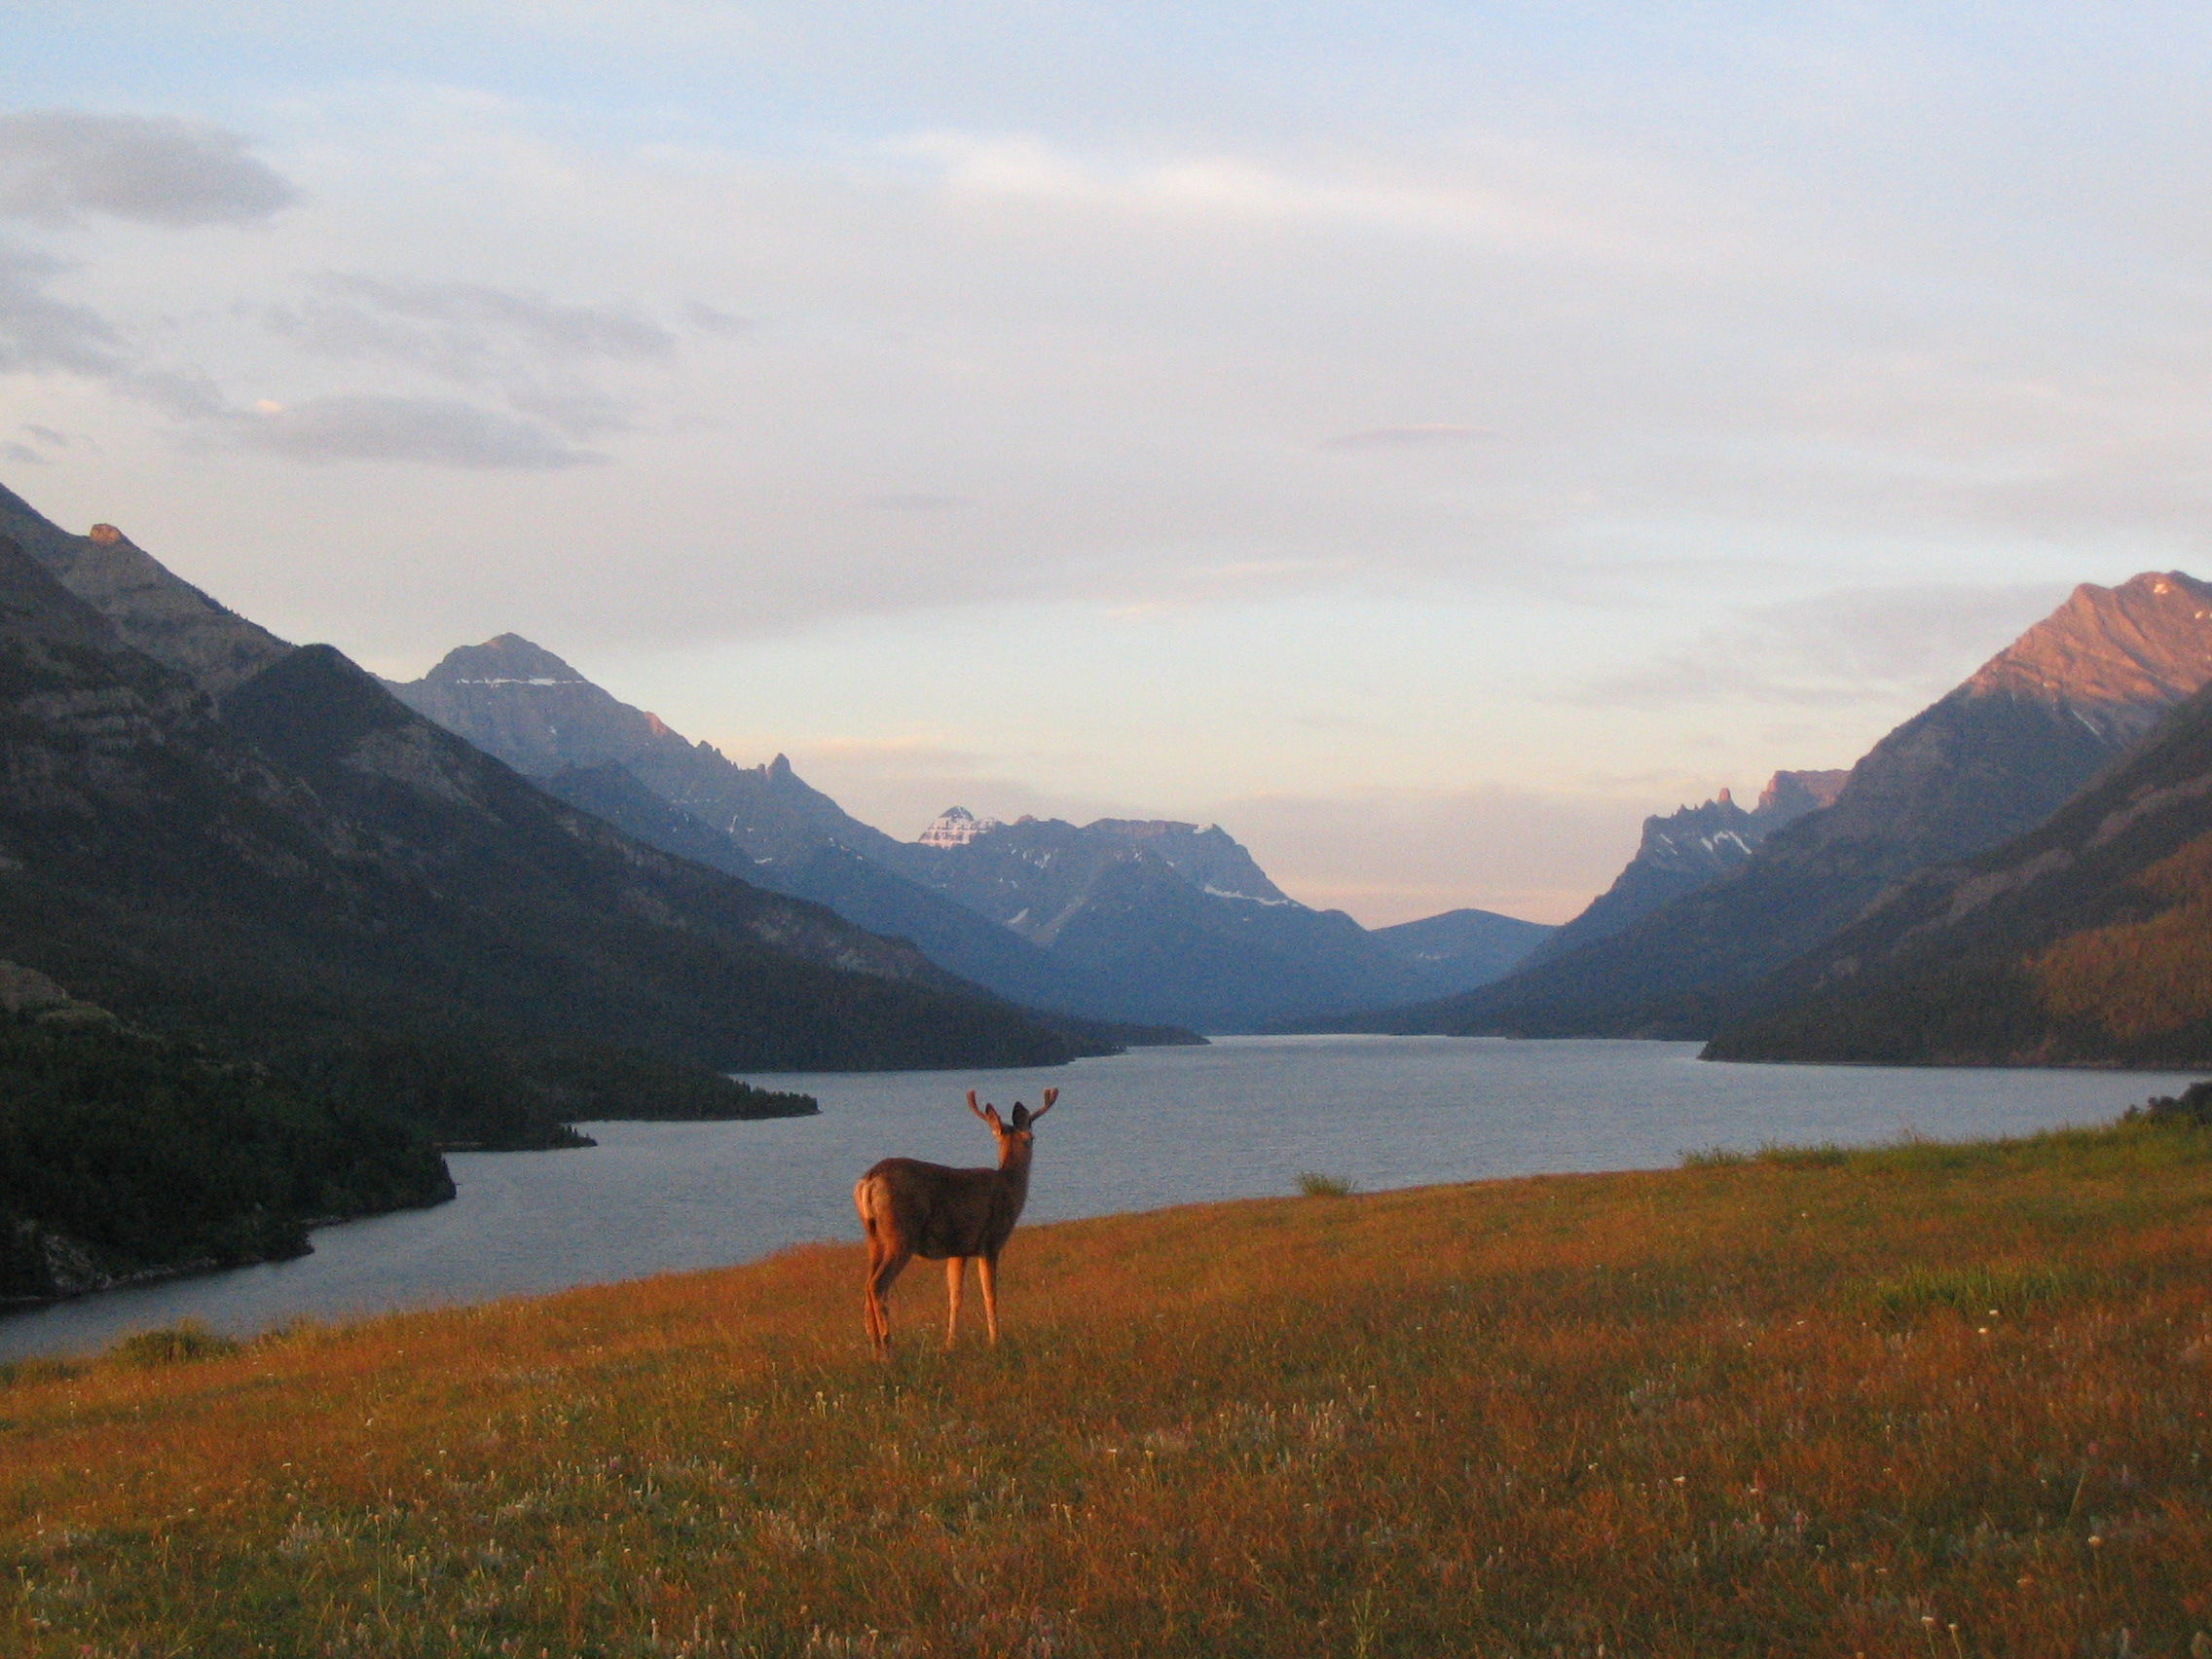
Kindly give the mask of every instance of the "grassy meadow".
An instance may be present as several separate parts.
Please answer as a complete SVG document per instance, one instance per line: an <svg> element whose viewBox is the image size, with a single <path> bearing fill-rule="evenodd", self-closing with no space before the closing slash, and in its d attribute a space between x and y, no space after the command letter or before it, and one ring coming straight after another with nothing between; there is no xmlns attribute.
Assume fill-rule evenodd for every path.
<svg viewBox="0 0 2212 1659"><path fill-rule="evenodd" d="M2204 1655L2212 1642L2212 1129L2146 1123L2010 1143L1695 1160L1679 1170L1248 1201L1021 1231L1004 1265L1005 1342L941 1352L942 1273L916 1263L893 1300L902 1351L888 1368L866 1358L857 1247L807 1247L756 1266L276 1336L237 1348L173 1333L76 1366L17 1365L0 1387L0 1653L30 1655L1008 1656L1236 1655Z"/></svg>

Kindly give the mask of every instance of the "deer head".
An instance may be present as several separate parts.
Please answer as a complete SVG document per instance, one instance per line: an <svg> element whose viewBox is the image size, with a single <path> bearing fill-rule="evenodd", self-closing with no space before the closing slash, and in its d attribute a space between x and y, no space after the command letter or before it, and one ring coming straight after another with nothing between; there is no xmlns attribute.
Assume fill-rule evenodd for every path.
<svg viewBox="0 0 2212 1659"><path fill-rule="evenodd" d="M969 1090L967 1097L969 1107L991 1130L998 1143L1001 1168L1025 1157L1033 1144L1032 1124L1055 1104L1058 1091L1056 1088L1048 1088L1045 1092L1042 1103L1033 1113L1024 1103L1016 1102L1012 1110L1011 1123L1001 1118L995 1104L978 1105L975 1090Z"/></svg>

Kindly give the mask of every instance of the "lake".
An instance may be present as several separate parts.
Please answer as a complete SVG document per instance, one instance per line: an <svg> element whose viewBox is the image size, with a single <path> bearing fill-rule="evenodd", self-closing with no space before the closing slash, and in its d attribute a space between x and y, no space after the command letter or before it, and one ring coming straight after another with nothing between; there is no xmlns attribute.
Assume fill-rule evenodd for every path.
<svg viewBox="0 0 2212 1659"><path fill-rule="evenodd" d="M460 1196L448 1205L317 1230L311 1257L149 1285L0 1318L0 1359L97 1349L123 1332L193 1317L240 1337L302 1316L327 1319L746 1262L800 1240L859 1237L850 1187L875 1159L895 1153L962 1165L989 1161L992 1142L963 1105L971 1084L1005 1110L1056 1085L1063 1098L1040 1128L1027 1220L1043 1221L1293 1191L1302 1171L1323 1172L1373 1189L1523 1174L1671 1166L1686 1151L1765 1144L1872 1144L1909 1134L1959 1140L2106 1121L2153 1092L2179 1092L2174 1074L1740 1065L1698 1062L1692 1043L1318 1036L1219 1039L1209 1047L1152 1050L1030 1072L761 1075L749 1081L814 1093L824 1108L817 1118L728 1124L590 1124L595 1150L450 1156Z"/></svg>

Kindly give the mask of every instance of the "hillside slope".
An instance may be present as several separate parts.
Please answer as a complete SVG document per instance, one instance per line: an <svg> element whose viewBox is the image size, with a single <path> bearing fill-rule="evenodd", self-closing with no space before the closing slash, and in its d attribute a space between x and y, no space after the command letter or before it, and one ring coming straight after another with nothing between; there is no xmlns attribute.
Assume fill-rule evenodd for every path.
<svg viewBox="0 0 2212 1659"><path fill-rule="evenodd" d="M1711 1058L1935 1063L2212 1066L2212 689L2182 705L2151 738L2038 829L1972 861L1926 869L1778 977L1772 990L1781 1007L1720 1032L1706 1051Z"/></svg>
<svg viewBox="0 0 2212 1659"><path fill-rule="evenodd" d="M938 1278L909 1272L892 1301L902 1350L889 1368L866 1357L856 1244L789 1251L754 1266L280 1334L228 1353L205 1335L146 1333L104 1361L0 1367L0 1643L23 1659L110 1654L551 1655L1249 1659L1457 1655L1765 1659L1780 1655L2186 1655L2206 1624L2212 1520L2203 1452L2212 1333L2212 1131L2142 1124L2002 1145L1775 1155L1665 1172L1524 1179L1329 1199L1262 1199L1020 1230L1001 1272L1002 1343L940 1350Z"/></svg>
<svg viewBox="0 0 2212 1659"><path fill-rule="evenodd" d="M456 1191L442 1157L387 1111L317 1099L259 1067L230 1060L65 1007L0 1014L0 1308L104 1289L142 1276L280 1259L306 1253L311 1223L443 1201Z"/></svg>
<svg viewBox="0 0 2212 1659"><path fill-rule="evenodd" d="M2142 574L2112 590L2083 583L2065 604L1942 699L1888 734L1855 767L1834 804L1782 828L1733 871L1649 913L1617 934L1542 962L1470 995L1407 1011L1379 1023L1392 1030L1703 1037L1759 1005L1761 981L1845 928L1892 883L1929 866L1968 858L2039 825L2155 725L2167 710L2212 679L2212 587L2179 572Z"/></svg>

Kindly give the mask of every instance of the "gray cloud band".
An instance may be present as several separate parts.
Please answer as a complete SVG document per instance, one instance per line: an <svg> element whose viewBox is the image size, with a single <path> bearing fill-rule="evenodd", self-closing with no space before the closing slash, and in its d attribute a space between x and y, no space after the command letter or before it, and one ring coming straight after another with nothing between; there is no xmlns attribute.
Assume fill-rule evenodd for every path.
<svg viewBox="0 0 2212 1659"><path fill-rule="evenodd" d="M102 115L67 109L0 114L0 215L50 225L62 225L93 212L158 225L180 226L248 223L268 217L297 199L295 187L247 152L244 137L210 125L172 118Z"/></svg>

